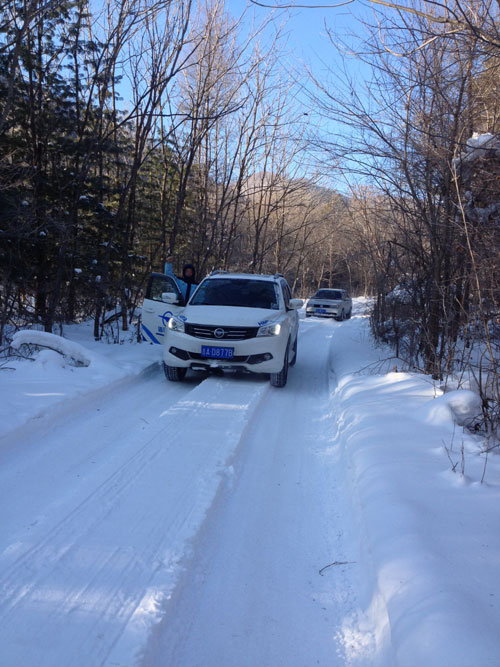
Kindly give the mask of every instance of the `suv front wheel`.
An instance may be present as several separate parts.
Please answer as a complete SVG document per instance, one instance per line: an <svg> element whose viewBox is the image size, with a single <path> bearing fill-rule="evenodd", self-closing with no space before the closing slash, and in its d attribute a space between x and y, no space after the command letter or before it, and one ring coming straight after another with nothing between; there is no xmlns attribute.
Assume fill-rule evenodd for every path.
<svg viewBox="0 0 500 667"><path fill-rule="evenodd" d="M280 372L270 374L270 384L275 387L283 387L286 385L288 372L289 362L289 343L288 343L285 354L283 366Z"/></svg>
<svg viewBox="0 0 500 667"><path fill-rule="evenodd" d="M176 382L183 380L186 374L187 369L182 367L176 367L167 365L163 361L163 366L165 375L168 380Z"/></svg>

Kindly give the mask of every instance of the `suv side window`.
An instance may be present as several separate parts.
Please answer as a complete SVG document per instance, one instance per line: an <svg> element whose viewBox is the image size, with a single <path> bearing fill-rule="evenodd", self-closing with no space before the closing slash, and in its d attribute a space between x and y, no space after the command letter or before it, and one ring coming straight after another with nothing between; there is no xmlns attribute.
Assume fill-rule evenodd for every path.
<svg viewBox="0 0 500 667"><path fill-rule="evenodd" d="M182 298L178 287L173 279L168 276L160 274L153 274L150 279L145 297L154 301L162 302L162 294L166 292L172 292L178 295L178 297Z"/></svg>

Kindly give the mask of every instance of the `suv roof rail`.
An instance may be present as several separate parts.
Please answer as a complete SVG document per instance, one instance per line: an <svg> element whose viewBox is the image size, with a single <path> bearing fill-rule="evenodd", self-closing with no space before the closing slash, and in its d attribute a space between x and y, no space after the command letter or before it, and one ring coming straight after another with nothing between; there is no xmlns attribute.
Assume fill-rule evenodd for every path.
<svg viewBox="0 0 500 667"><path fill-rule="evenodd" d="M274 278L281 278L285 276L281 273L276 273L275 275L274 273Z"/></svg>
<svg viewBox="0 0 500 667"><path fill-rule="evenodd" d="M228 272L227 270L222 270L218 269L220 270L215 270L211 271L210 275L225 274L229 273Z"/></svg>

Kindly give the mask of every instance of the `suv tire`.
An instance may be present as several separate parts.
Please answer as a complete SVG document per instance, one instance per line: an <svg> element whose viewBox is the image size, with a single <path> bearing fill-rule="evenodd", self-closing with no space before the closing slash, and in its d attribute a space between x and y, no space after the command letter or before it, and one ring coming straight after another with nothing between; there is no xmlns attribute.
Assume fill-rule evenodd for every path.
<svg viewBox="0 0 500 667"><path fill-rule="evenodd" d="M275 387L279 387L280 388L286 386L288 371L289 363L288 359L289 355L289 343L286 349L283 366L281 370L277 373L270 373L270 384Z"/></svg>
<svg viewBox="0 0 500 667"><path fill-rule="evenodd" d="M183 380L186 374L187 369L182 367L177 367L169 366L163 363L164 372L166 377L169 381L177 382Z"/></svg>

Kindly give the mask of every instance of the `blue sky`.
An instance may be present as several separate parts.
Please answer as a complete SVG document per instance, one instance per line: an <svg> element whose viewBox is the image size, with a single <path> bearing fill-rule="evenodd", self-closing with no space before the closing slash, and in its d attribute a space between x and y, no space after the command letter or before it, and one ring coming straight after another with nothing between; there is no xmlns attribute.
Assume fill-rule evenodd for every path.
<svg viewBox="0 0 500 667"><path fill-rule="evenodd" d="M360 27L357 18L366 14L370 9L358 2L354 2L344 6L333 8L307 9L302 7L283 11L283 17L288 16L287 30L289 46L294 58L298 61L304 61L313 67L316 72L324 68L323 63L330 65L334 64L339 57L337 52L329 40L325 28L325 23L333 32L343 35L353 32L359 35ZM226 8L235 15L239 15L244 9L247 4L247 0L227 0ZM263 19L271 14L273 10L254 5L253 10L258 19ZM292 4L294 0L289 1L283 0L261 0L268 4ZM317 0L295 0L302 5L307 4L319 4Z"/></svg>
<svg viewBox="0 0 500 667"><path fill-rule="evenodd" d="M369 77L368 67L355 58L344 60L329 38L325 24L333 32L354 47L358 38L362 38L363 28L359 21L360 18L371 16L373 5L363 4L357 0L343 7L313 9L299 8L283 11L283 17L288 16L287 28L289 59L286 65L295 71L299 70L304 63L311 69L318 80L329 88L336 85L332 80L332 74L346 66L350 76L359 86L361 92L364 86L364 79ZM307 100L298 102L307 107L308 115L307 124L312 132L315 128L332 140L337 133L344 134L347 129L322 116L318 116ZM347 185L335 170L326 170L328 184L343 191ZM247 0L226 0L226 9L238 17L247 5ZM253 10L258 20L262 20L271 14L273 10L254 5ZM312 155L303 164L307 171L313 173L317 170ZM299 81L309 88L314 88L304 71ZM267 4L288 4L287 0L261 0ZM321 4L316 0L294 0L299 4Z"/></svg>

